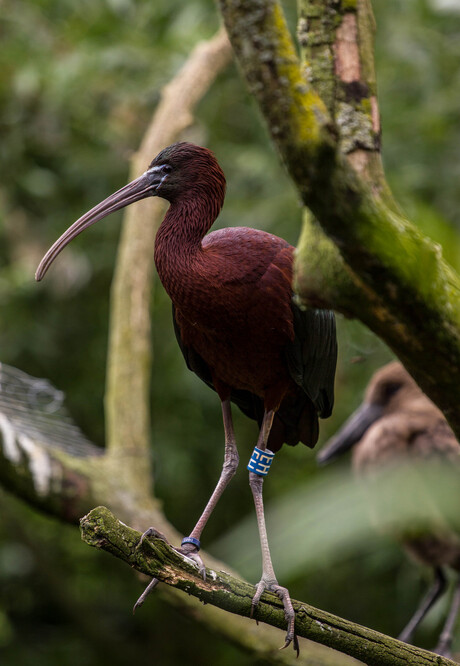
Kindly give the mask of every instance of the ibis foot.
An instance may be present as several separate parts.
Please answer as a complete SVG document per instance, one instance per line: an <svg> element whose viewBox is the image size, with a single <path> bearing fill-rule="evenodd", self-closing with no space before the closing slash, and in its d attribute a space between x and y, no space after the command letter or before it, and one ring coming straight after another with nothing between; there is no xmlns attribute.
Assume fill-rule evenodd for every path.
<svg viewBox="0 0 460 666"><path fill-rule="evenodd" d="M173 548L179 553L193 561L203 579L206 580L206 568L201 558L198 554L199 548L199 541L190 537L186 537L182 542L181 548ZM142 606L149 594L153 591L160 581L158 578L154 577L147 586L144 591L139 597L133 607L133 615L138 608ZM166 537L161 533L157 531L154 527L149 527L142 535L136 548L140 547L145 539L152 536L160 539L168 543Z"/></svg>
<svg viewBox="0 0 460 666"><path fill-rule="evenodd" d="M147 597L159 583L159 579L154 577L149 583L143 592L139 597L133 607L133 614L135 614L136 610L143 605Z"/></svg>
<svg viewBox="0 0 460 666"><path fill-rule="evenodd" d="M133 614L135 614L136 610L143 605L148 595L153 591L160 581L154 577L149 583L143 592L139 597L133 607ZM158 538L168 543L166 537L161 533L153 527L149 527L141 536L136 548L139 548L142 544L145 539L151 536Z"/></svg>
<svg viewBox="0 0 460 666"><path fill-rule="evenodd" d="M175 549L180 553L186 556L187 558L192 560L195 564L198 570L204 581L206 581L206 568L198 552L200 547L192 543L183 541L180 549Z"/></svg>
<svg viewBox="0 0 460 666"><path fill-rule="evenodd" d="M258 605L261 597L264 591L270 591L276 594L283 603L285 616L287 624L287 631L284 645L279 649L285 649L292 643L293 647L298 657L300 652L298 639L295 630L295 613L290 596L289 592L286 588L279 585L276 580L267 583L263 578L258 584L252 600L251 607L250 617L254 618L254 612Z"/></svg>
<svg viewBox="0 0 460 666"><path fill-rule="evenodd" d="M200 543L198 539L190 537L185 537L182 541L180 548L173 547L177 552L186 556L186 557L194 562L201 576L206 580L206 568L201 558L198 554L200 547ZM152 537L163 540L165 543L169 543L165 536L153 527L149 527L142 535L137 546L138 549L145 539L152 536Z"/></svg>
<svg viewBox="0 0 460 666"><path fill-rule="evenodd" d="M137 548L139 548L142 544L145 539L151 536L155 538L160 539L166 543L169 543L165 536L160 532L153 527L149 527L141 536L138 545L137 543Z"/></svg>

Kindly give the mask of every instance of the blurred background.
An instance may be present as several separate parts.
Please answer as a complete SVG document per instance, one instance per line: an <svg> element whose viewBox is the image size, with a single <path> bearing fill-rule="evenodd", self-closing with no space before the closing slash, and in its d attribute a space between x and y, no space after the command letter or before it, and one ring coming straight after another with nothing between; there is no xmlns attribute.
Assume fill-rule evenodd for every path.
<svg viewBox="0 0 460 666"><path fill-rule="evenodd" d="M160 0L150 3L128 0L24 0L3 0L0 21L2 48L0 52L0 303L1 307L0 360L38 377L46 377L66 393L69 410L90 440L104 445L103 404L110 286L122 216L112 216L71 245L41 285L32 280L36 265L47 248L71 222L126 181L130 156L137 148L164 85L173 76L198 41L212 36L220 23L212 0ZM0 660L9 666L122 664L161 655L161 664L175 664L194 655L194 663L250 663L250 659L163 603L155 594L134 618L130 610L142 587L127 567L81 543L78 530L41 515L0 489ZM404 211L429 235L443 245L446 259L460 270L460 1L375 0L377 76L383 127L383 154L388 180ZM349 459L318 471L314 453L300 446L283 450L264 489L277 574L294 597L395 636L408 620L430 575L411 564L394 542L369 530L352 530L353 509L339 515L344 534L337 534L340 480L349 473ZM155 489L169 520L185 534L194 523L217 480L223 453L221 414L216 396L187 371L172 333L170 302L157 281L154 290L154 359L152 395ZM234 66L227 68L198 107L194 140L214 150L228 178L228 195L218 226L243 225L266 229L296 244L302 217L298 199L281 166ZM260 576L255 522L246 471L242 465L204 533L204 547L238 568L251 581ZM339 362L334 416L322 424L321 443L333 434L356 406L373 371L391 358L389 350L360 324L339 318ZM255 425L234 411L241 458L249 456L256 434ZM443 610L441 603L416 637L419 644L431 648ZM285 2L287 13L295 26L295 2Z"/></svg>

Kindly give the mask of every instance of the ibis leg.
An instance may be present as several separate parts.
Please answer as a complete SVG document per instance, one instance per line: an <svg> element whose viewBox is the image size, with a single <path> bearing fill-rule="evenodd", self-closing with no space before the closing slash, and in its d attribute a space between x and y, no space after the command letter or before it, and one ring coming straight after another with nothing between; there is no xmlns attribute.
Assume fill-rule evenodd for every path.
<svg viewBox="0 0 460 666"><path fill-rule="evenodd" d="M251 618L264 591L268 590L275 593L283 603L288 627L284 647L288 647L292 643L298 656L299 652L298 640L295 631L295 614L288 590L279 585L275 575L270 552L265 521L263 501L263 477L250 471L249 476L249 482L253 495L257 519L262 555L262 577L256 588L256 592L252 600L251 609ZM270 429L274 415L273 411L265 412L257 445L260 449L265 450Z"/></svg>
<svg viewBox="0 0 460 666"><path fill-rule="evenodd" d="M229 399L222 402L222 409L225 437L225 448L223 468L217 484L203 512L191 533L189 537L199 541L203 530L217 503L236 471L238 465L239 459L234 433L231 411L231 404ZM205 568L198 554L198 548L191 543L187 543L182 546L181 551L182 552L196 561L203 576L205 579Z"/></svg>
<svg viewBox="0 0 460 666"><path fill-rule="evenodd" d="M238 465L239 459L234 433L232 420L230 399L222 401L222 408L225 437L225 448L223 468L218 482L202 514L188 538L199 543L202 532L220 497L235 473ZM192 542L187 542L182 545L180 551L195 561L203 578L206 578L205 567L200 556L198 555L199 547ZM154 577L135 604L133 611L142 605L150 592L155 588L159 581ZM145 536L149 535L152 528L150 528L141 536L141 543Z"/></svg>
<svg viewBox="0 0 460 666"><path fill-rule="evenodd" d="M451 658L451 645L452 645L454 629L460 608L460 579L459 579L456 586L447 618L439 638L438 643L434 651L436 653L447 658Z"/></svg>
<svg viewBox="0 0 460 666"><path fill-rule="evenodd" d="M442 595L445 590L447 581L444 572L440 567L435 567L435 580L431 587L427 591L415 613L399 636L398 639L404 642L409 643L412 639L415 630L440 596Z"/></svg>

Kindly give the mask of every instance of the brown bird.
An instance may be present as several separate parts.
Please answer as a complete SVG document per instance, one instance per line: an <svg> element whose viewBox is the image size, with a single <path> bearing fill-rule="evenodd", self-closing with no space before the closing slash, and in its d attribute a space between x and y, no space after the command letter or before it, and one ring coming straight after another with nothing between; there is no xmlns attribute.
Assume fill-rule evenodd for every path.
<svg viewBox="0 0 460 666"><path fill-rule="evenodd" d="M417 461L441 461L460 470L460 446L441 412L423 393L409 374L399 362L392 362L377 371L369 382L362 405L353 413L339 431L319 452L317 459L320 464L332 461L353 446L352 465L358 475L368 477L386 466L400 463L406 460L413 464ZM460 535L444 524L434 523L424 527L422 532L417 528L411 532L409 525L400 536L405 548L415 560L433 568L435 580L407 625L398 637L401 641L410 642L417 627L439 597L445 592L447 582L444 568L448 567L460 573ZM434 652L450 657L454 626L460 605L460 576L451 606ZM400 488L401 499L404 500L404 488Z"/></svg>
<svg viewBox="0 0 460 666"><path fill-rule="evenodd" d="M176 336L188 368L216 392L221 400L225 437L224 463L219 481L194 529L182 542L182 552L194 558L203 574L205 569L198 555L201 533L223 491L236 471L238 456L232 424L231 401L260 425L260 433L249 466L249 480L255 503L262 553L262 576L252 601L251 616L265 589L274 592L283 602L288 626L285 647L292 643L298 653L298 643L294 628L295 615L288 591L278 584L271 560L265 524L262 496L262 485L273 455L285 443L293 446L300 441L312 448L318 439L318 417L329 417L333 404L333 389L337 352L334 314L328 311L302 308L293 301L292 280L294 247L270 233L242 227L225 228L206 235L219 213L225 197L225 177L213 154L207 149L188 143L177 143L161 151L141 176L106 199L76 221L51 247L37 268L36 279L40 280L63 247L88 226L117 210L146 197L159 196L169 201L170 206L157 234L154 257L159 276L173 303L173 319ZM157 584L154 578L148 589Z"/></svg>

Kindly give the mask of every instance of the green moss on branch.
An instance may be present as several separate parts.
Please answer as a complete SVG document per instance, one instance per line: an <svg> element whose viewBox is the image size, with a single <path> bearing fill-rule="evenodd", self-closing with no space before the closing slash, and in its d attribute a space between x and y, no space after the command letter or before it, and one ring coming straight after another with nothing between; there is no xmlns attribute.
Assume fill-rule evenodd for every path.
<svg viewBox="0 0 460 666"><path fill-rule="evenodd" d="M399 213L382 178L375 178L381 168L377 152L373 161L373 180L360 177L362 170L351 165L341 151L340 133L334 130L324 103L303 76L279 3L272 0L221 0L222 13L242 72L261 109L272 137L305 205L310 208L323 230L335 245L347 267L347 273L335 266L339 282L328 290L338 308L362 320L394 350L423 389L441 408L460 438L460 426L458 369L460 365L460 279L443 260L439 247L427 239ZM359 14L360 40L368 45L372 28L368 1L357 2L358 12L366 12L365 20ZM306 285L307 266L299 282L299 295L308 301L312 296ZM351 275L353 287L349 295L346 290ZM304 245L301 255L303 262L308 253ZM429 353L430 363L425 362Z"/></svg>
<svg viewBox="0 0 460 666"><path fill-rule="evenodd" d="M237 579L222 571L207 570L207 580L203 581L194 565L185 557L179 554L160 537L148 537L139 547L140 533L122 523L105 507L97 507L81 520L82 539L90 545L103 549L127 563L138 571L158 578L167 584L186 592L202 601L239 615L249 617L255 587L244 581ZM453 665L451 661L401 642L319 610L301 602L292 601L296 612L296 630L299 635L340 651L363 661L370 666L399 666L412 663L422 666L434 665L443 666ZM255 617L261 621L284 630L285 622L282 602L274 594L264 593Z"/></svg>

